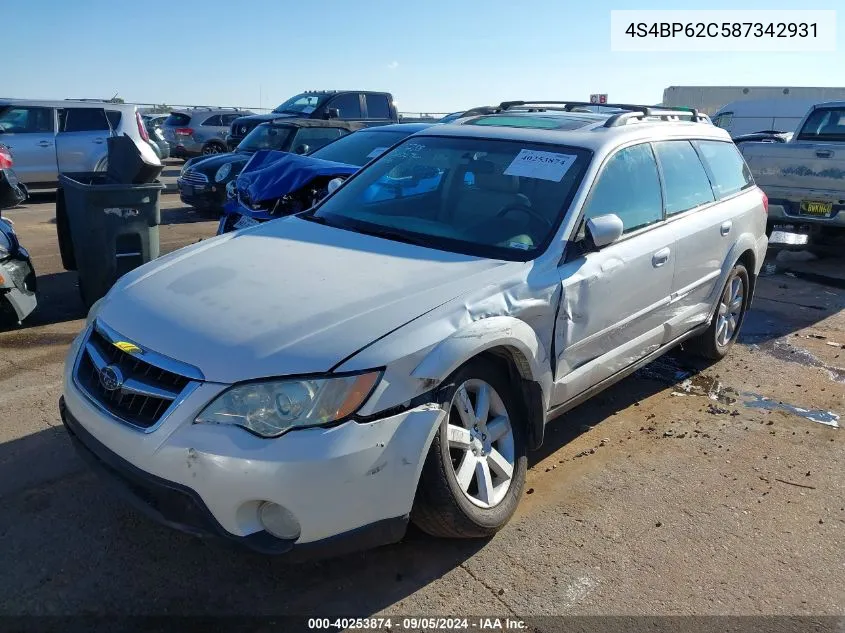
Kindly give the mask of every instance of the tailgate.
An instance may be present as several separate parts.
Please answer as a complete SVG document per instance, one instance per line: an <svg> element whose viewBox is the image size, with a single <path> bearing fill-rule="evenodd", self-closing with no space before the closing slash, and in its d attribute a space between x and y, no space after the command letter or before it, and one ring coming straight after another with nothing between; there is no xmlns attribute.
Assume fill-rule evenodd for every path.
<svg viewBox="0 0 845 633"><path fill-rule="evenodd" d="M826 198L840 197L845 200L845 143L830 143L791 142L787 143L745 143L740 147L757 184L771 197L801 198L812 190L814 196L824 192Z"/></svg>

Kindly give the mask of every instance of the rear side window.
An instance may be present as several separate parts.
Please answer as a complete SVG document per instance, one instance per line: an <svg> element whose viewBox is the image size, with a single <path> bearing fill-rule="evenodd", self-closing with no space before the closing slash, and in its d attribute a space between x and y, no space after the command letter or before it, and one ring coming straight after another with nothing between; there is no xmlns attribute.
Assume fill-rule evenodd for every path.
<svg viewBox="0 0 845 633"><path fill-rule="evenodd" d="M66 108L62 117L63 121L62 131L67 132L106 131L110 129L105 110L100 108Z"/></svg>
<svg viewBox="0 0 845 633"><path fill-rule="evenodd" d="M713 189L717 199L721 199L753 186L754 182L750 171L734 142L706 141L695 141L704 162L710 173Z"/></svg>
<svg viewBox="0 0 845 633"><path fill-rule="evenodd" d="M378 95L368 94L365 95L368 118L375 119L390 119L390 112L388 100L385 95Z"/></svg>
<svg viewBox="0 0 845 633"><path fill-rule="evenodd" d="M733 112L726 112L718 115L712 120L713 124L721 128L725 129L729 129L731 123L733 118Z"/></svg>
<svg viewBox="0 0 845 633"><path fill-rule="evenodd" d="M811 113L801 130L798 137L799 140L814 140L845 141L845 109L841 108L825 108L821 109L817 109Z"/></svg>
<svg viewBox="0 0 845 633"><path fill-rule="evenodd" d="M229 126L238 118L243 115L239 113L229 114L221 115L222 124L225 126Z"/></svg>
<svg viewBox="0 0 845 633"><path fill-rule="evenodd" d="M628 233L658 222L663 218L661 189L656 161L650 145L645 143L620 150L609 159L594 186L585 210L585 219L613 213L619 216L623 221L624 233Z"/></svg>
<svg viewBox="0 0 845 633"><path fill-rule="evenodd" d="M122 117L122 113L120 111L110 110L106 112L107 118L112 129L115 130L117 129Z"/></svg>
<svg viewBox="0 0 845 633"><path fill-rule="evenodd" d="M190 116L184 113L177 113L175 112L170 114L165 121L163 125L177 127L187 126L190 122Z"/></svg>
<svg viewBox="0 0 845 633"><path fill-rule="evenodd" d="M220 115L214 115L205 119L202 124L204 126L214 126L219 127L223 125L222 119Z"/></svg>
<svg viewBox="0 0 845 633"><path fill-rule="evenodd" d="M655 142L653 146L661 168L664 182L665 200L665 208L667 216L675 215L715 200L709 179L695 149L688 141Z"/></svg>

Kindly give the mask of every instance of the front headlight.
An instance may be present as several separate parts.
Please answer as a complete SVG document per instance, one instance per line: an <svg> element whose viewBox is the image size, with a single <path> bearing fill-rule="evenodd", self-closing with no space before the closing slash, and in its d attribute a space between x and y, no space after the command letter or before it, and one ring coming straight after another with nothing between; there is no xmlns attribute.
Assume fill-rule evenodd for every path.
<svg viewBox="0 0 845 633"><path fill-rule="evenodd" d="M231 173L232 165L231 163L226 163L217 170L215 177L215 182L219 183L226 179L229 175Z"/></svg>
<svg viewBox="0 0 845 633"><path fill-rule="evenodd" d="M372 392L381 376L380 370L361 374L327 378L276 380L252 382L234 386L225 391L207 406L196 419L194 423L237 425L265 438L277 437L292 429L318 426L344 419L359 409Z"/></svg>

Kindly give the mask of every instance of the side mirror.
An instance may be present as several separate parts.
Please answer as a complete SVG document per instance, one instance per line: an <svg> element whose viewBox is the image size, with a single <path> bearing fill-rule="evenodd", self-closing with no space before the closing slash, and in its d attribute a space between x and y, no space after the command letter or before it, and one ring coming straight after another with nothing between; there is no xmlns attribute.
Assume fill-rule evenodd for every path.
<svg viewBox="0 0 845 633"><path fill-rule="evenodd" d="M339 118L340 117L340 113L339 109L335 108L327 108L326 111L326 118L329 119Z"/></svg>
<svg viewBox="0 0 845 633"><path fill-rule="evenodd" d="M332 193L344 182L344 178L335 178L330 180L327 186L327 190L328 194Z"/></svg>
<svg viewBox="0 0 845 633"><path fill-rule="evenodd" d="M306 144L302 144L297 147L296 146L295 153L298 154L305 154L310 150L310 146Z"/></svg>
<svg viewBox="0 0 845 633"><path fill-rule="evenodd" d="M600 249L616 241L622 236L624 228L622 219L617 215L612 213L588 219L586 225L586 234L588 239L592 244L595 249Z"/></svg>

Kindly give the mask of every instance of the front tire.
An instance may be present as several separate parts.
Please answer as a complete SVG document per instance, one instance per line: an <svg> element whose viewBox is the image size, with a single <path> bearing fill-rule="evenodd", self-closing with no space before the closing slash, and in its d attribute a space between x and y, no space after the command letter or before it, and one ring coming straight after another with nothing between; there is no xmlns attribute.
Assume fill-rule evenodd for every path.
<svg viewBox="0 0 845 633"><path fill-rule="evenodd" d="M706 359L718 361L725 357L737 338L747 310L750 299L750 284L748 271L743 264L737 262L732 269L724 286L715 312L708 328L704 333L688 342L685 346L691 352Z"/></svg>
<svg viewBox="0 0 845 633"><path fill-rule="evenodd" d="M411 517L416 526L431 536L453 538L480 538L492 536L507 523L515 511L524 488L527 466L527 444L523 421L515 417L522 410L506 373L489 359L480 358L469 362L457 371L448 382L451 386L445 392L442 405L448 411L432 443L424 464Z"/></svg>

